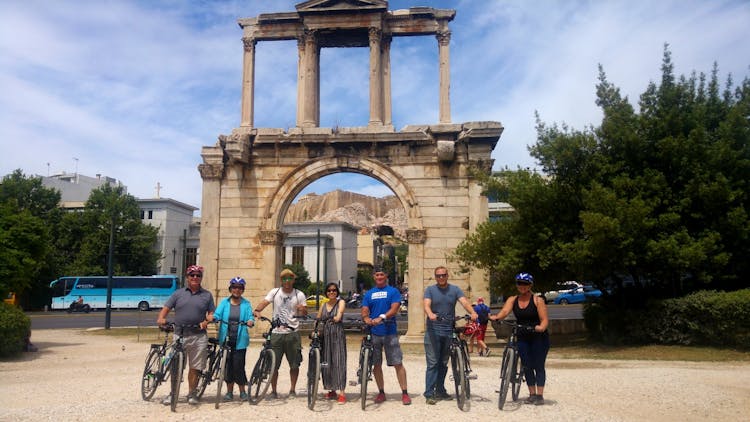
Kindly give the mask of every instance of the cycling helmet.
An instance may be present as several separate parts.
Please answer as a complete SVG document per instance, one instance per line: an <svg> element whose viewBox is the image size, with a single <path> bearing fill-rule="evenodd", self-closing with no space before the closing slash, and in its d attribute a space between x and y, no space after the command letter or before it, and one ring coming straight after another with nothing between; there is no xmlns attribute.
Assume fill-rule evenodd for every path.
<svg viewBox="0 0 750 422"><path fill-rule="evenodd" d="M244 288L246 284L245 280L242 278L238 276L230 280L229 285L230 290L233 287L231 286L239 285L243 287Z"/></svg>
<svg viewBox="0 0 750 422"><path fill-rule="evenodd" d="M187 268L186 274L196 273L200 273L202 275L204 271L204 269L202 266L196 265L192 265Z"/></svg>
<svg viewBox="0 0 750 422"><path fill-rule="evenodd" d="M535 283L534 282L533 276L531 274L524 272L518 273L515 277L516 282L523 282L531 284Z"/></svg>

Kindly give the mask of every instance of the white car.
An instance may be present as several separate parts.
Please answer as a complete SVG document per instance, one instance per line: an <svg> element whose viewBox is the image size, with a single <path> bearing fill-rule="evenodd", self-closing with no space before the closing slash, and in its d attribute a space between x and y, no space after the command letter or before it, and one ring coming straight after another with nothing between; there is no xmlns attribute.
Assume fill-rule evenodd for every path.
<svg viewBox="0 0 750 422"><path fill-rule="evenodd" d="M583 285L575 281L565 281L563 282L558 282L555 286L555 290L552 290L545 293L544 296L546 303L551 303L562 293L568 293L574 290L582 287Z"/></svg>

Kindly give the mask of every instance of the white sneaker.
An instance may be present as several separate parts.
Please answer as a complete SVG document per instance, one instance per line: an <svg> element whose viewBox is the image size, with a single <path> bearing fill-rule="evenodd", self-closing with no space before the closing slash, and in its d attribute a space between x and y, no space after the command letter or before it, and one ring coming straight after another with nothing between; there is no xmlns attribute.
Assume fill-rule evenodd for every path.
<svg viewBox="0 0 750 422"><path fill-rule="evenodd" d="M188 396L188 403L191 405L196 405L200 404L200 400L192 394Z"/></svg>
<svg viewBox="0 0 750 422"><path fill-rule="evenodd" d="M170 405L171 403L171 395L172 394L168 395L162 400L162 404L165 405Z"/></svg>

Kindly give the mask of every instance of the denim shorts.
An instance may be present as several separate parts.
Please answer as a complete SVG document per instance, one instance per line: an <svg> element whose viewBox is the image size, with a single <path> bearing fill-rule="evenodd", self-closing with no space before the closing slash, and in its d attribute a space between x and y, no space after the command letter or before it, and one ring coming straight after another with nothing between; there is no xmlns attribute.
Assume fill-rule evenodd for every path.
<svg viewBox="0 0 750 422"><path fill-rule="evenodd" d="M398 335L389 335L383 336L373 335L372 340L374 349L373 354L373 365L382 365L382 352L385 348L386 361L388 366L393 366L401 364L403 359L403 354L399 342Z"/></svg>

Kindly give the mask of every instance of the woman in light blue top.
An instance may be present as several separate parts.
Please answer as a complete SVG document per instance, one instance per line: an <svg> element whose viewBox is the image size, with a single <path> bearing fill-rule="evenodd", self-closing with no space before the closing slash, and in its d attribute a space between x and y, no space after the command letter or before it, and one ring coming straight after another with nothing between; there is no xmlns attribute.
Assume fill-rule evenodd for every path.
<svg viewBox="0 0 750 422"><path fill-rule="evenodd" d="M220 302L214 313L214 320L222 321L219 330L219 343L222 344L227 337L231 349L227 358L227 369L225 379L227 387L227 392L224 397L224 401L233 401L233 386L237 382L240 392L240 399L247 400L247 394L245 390L247 379L245 369L245 361L247 348L249 344L249 338L248 327L254 326L254 318L250 301L242 297L245 287L245 280L239 277L234 277L229 284L229 288L231 295Z"/></svg>

